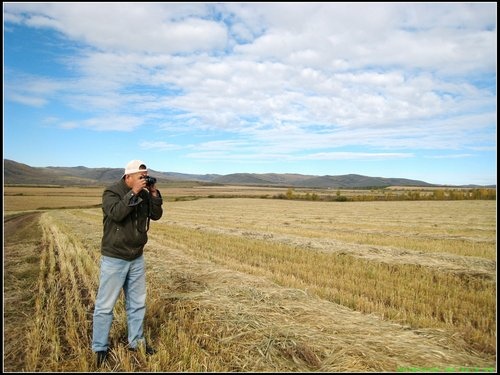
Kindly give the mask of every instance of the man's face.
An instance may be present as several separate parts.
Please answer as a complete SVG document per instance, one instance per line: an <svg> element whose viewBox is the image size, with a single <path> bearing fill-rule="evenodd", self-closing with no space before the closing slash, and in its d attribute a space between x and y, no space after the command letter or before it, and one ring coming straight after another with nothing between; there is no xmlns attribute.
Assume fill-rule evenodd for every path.
<svg viewBox="0 0 500 375"><path fill-rule="evenodd" d="M147 174L147 170L145 170L143 171L137 172L132 174L126 175L126 182L129 187L132 187L137 180L141 179L142 176L146 176Z"/></svg>
<svg viewBox="0 0 500 375"><path fill-rule="evenodd" d="M134 178L136 179L140 179L142 177L147 175L147 170L143 170L145 171L141 171L133 174Z"/></svg>

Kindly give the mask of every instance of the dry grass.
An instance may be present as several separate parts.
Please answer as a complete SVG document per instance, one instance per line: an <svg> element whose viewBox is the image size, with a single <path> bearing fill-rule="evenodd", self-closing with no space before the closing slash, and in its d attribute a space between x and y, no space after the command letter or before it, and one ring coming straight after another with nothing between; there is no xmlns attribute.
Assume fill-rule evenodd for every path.
<svg viewBox="0 0 500 375"><path fill-rule="evenodd" d="M25 334L35 307L35 297L34 292L39 274L39 245L38 240L41 234L37 221L40 214L35 213L30 215L15 215L4 219L4 233L13 233L10 237L4 239L3 255L4 267L3 313L4 331L4 370L9 372L19 370L23 366L27 353Z"/></svg>
<svg viewBox="0 0 500 375"><path fill-rule="evenodd" d="M163 219L152 223L146 252L148 285L146 336L160 352L152 357L130 353L125 349L126 323L122 299L118 305L110 338L112 347L111 358L104 370L174 372L396 371L406 368L437 369L480 368L492 370L496 362L496 224L495 201L326 203L248 199L210 199L185 202L167 202ZM31 311L23 321L6 320L7 343L15 330L29 342L24 361L15 356L14 346L6 347L5 362L11 370L37 371L95 371L94 359L90 349L91 322L98 275L99 246L102 230L101 209L52 210L43 214L36 226L13 225L10 230L8 280L12 287L23 280L14 263L23 257L18 250L31 240L33 251L25 257L41 252L36 272L31 272L32 302L24 307ZM28 295L6 288L7 296L17 301L27 300ZM7 218L13 224L15 215Z"/></svg>
<svg viewBox="0 0 500 375"><path fill-rule="evenodd" d="M346 202L342 203L273 201L263 200L233 199L223 204L216 200L204 200L180 203L175 202L169 205L172 214L166 218L166 222L208 230L216 230L225 233L237 232L243 235L266 238L278 236L281 243L288 237L290 241L309 241L313 247L315 243L331 243L324 247L332 248L335 243L368 245L379 249L402 249L407 252L443 253L492 259L496 259L496 214L494 201L386 202Z"/></svg>
<svg viewBox="0 0 500 375"><path fill-rule="evenodd" d="M484 277L475 273L451 273L436 269L427 269L418 264L389 264L361 259L344 254L318 252L262 240L243 239L230 236L189 230L173 226L166 228L160 242L164 243L181 244L196 258L203 257L211 261L242 272L266 277L284 287L305 290L326 300L366 313L376 313L382 317L418 328L428 327L449 329L462 336L472 347L489 352L495 352L495 289L494 278Z"/></svg>
<svg viewBox="0 0 500 375"><path fill-rule="evenodd" d="M61 208L73 208L95 206L93 207L101 206L103 187L97 187L86 188L82 187L50 187L4 186L4 211L16 211L39 210Z"/></svg>

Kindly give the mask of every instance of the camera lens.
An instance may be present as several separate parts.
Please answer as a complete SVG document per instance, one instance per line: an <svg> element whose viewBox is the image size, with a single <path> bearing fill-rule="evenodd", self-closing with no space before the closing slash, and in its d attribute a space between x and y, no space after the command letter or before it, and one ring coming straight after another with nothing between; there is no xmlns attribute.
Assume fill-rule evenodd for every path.
<svg viewBox="0 0 500 375"><path fill-rule="evenodd" d="M146 186L150 186L154 185L157 181L157 179L153 177L149 176L141 176L141 179L145 179L146 181Z"/></svg>

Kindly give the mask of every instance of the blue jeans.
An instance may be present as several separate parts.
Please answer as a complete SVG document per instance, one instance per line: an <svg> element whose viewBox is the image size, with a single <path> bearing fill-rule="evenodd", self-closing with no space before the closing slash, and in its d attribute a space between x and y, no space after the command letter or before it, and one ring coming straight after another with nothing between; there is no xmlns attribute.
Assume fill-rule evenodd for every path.
<svg viewBox="0 0 500 375"><path fill-rule="evenodd" d="M128 331L128 343L131 348L136 348L140 342L144 342L143 329L143 323L145 315L146 289L144 256L142 256L132 261L128 261L110 257L101 256L100 283L96 299L93 317L93 332L92 349L94 352L99 351L104 351L108 349L108 339L113 319L113 310L122 288L124 292Z"/></svg>

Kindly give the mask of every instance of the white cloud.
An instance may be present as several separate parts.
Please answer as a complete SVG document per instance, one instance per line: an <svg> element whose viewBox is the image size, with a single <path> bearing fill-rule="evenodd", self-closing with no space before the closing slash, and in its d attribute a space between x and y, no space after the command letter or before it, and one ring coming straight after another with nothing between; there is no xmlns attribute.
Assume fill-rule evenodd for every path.
<svg viewBox="0 0 500 375"><path fill-rule="evenodd" d="M414 154L410 153L377 153L355 152L326 152L324 153L316 153L307 155L303 157L299 157L296 159L309 160L369 160L367 161L380 160L394 159L409 158L414 157Z"/></svg>
<svg viewBox="0 0 500 375"><path fill-rule="evenodd" d="M142 149L151 150L151 149L158 150L164 150L162 151L169 150L176 150L181 148L180 146L166 142L162 141L143 141L139 143L139 145Z"/></svg>
<svg viewBox="0 0 500 375"><path fill-rule="evenodd" d="M473 154L451 154L447 155L440 155L428 156L424 156L425 158L432 159L449 159L468 158L474 156Z"/></svg>
<svg viewBox="0 0 500 375"><path fill-rule="evenodd" d="M64 86L64 82L57 80L41 77L34 76L30 74L21 73L10 68L6 68L6 73L10 78L4 83L4 89L5 99L30 106L37 107L42 107L48 103Z"/></svg>
<svg viewBox="0 0 500 375"><path fill-rule="evenodd" d="M80 121L62 121L59 126L66 129L79 128L84 128L99 131L112 131L129 132L137 128L143 124L144 120L138 117L118 115L107 115L109 116L96 117Z"/></svg>
<svg viewBox="0 0 500 375"><path fill-rule="evenodd" d="M49 4L10 3L4 6L5 22L55 30L86 47L64 60L75 74L71 79L21 79L8 86L7 95L12 100L39 107L55 99L88 114L88 121L73 121L65 126L102 130L130 131L151 122L168 131L215 129L234 135L249 137L248 150L259 147L267 152L282 154L289 152L365 145L387 149L469 147L473 140L487 143L491 132L479 133L496 125L496 98L490 86L473 85L474 79L486 73L486 79L493 79L496 69L496 6L485 4L419 4L268 3L246 4L93 3ZM236 141L205 144L198 151L219 152L241 146ZM172 149L169 143L143 141L142 147ZM310 153L338 157L340 153Z"/></svg>
<svg viewBox="0 0 500 375"><path fill-rule="evenodd" d="M217 22L203 19L198 17L206 15L206 6L199 4L198 6L177 4L155 3L140 4L136 3L69 3L53 4L8 4L5 9L10 19L18 21L22 18L26 25L37 27L48 27L53 28L73 39L81 41L102 50L129 52L168 53L203 51L224 48L227 41L226 28Z"/></svg>
<svg viewBox="0 0 500 375"><path fill-rule="evenodd" d="M222 141L215 141L205 142L195 145L191 146L191 148L202 151L234 151L241 150L242 147L247 147L251 144L245 141L229 140Z"/></svg>
<svg viewBox="0 0 500 375"><path fill-rule="evenodd" d="M36 97L25 95L13 93L11 93L8 97L7 99L18 103L33 107L41 107L45 105L48 101L45 99L40 97Z"/></svg>

